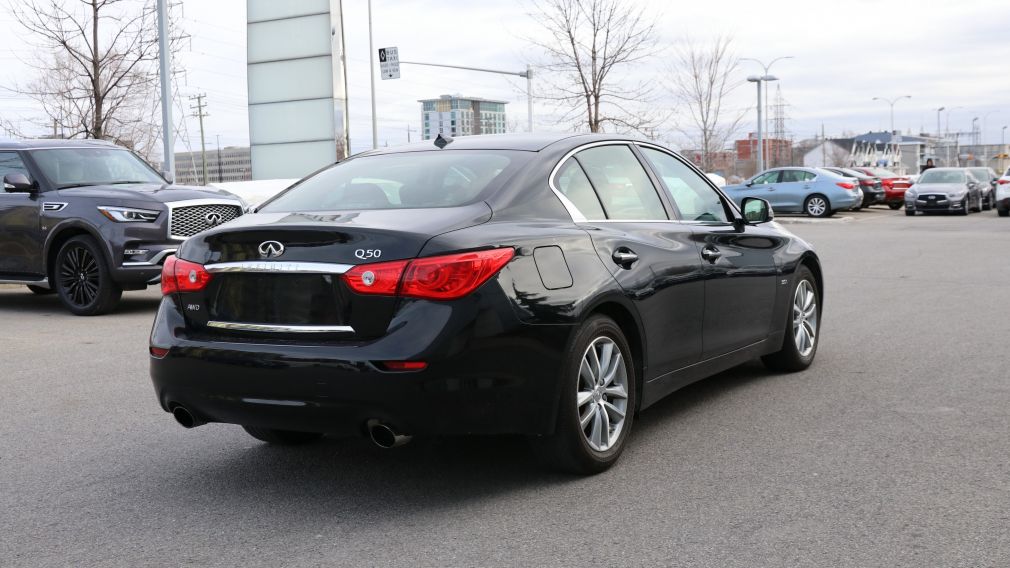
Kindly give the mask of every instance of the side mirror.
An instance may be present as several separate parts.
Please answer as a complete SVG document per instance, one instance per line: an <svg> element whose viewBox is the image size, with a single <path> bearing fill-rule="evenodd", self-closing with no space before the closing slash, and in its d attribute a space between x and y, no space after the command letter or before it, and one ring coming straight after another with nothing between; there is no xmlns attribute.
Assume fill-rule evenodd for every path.
<svg viewBox="0 0 1010 568"><path fill-rule="evenodd" d="M747 187L751 187L754 185L754 181L749 181L745 183L746 188Z"/></svg>
<svg viewBox="0 0 1010 568"><path fill-rule="evenodd" d="M161 174L168 184L174 184L175 182L175 178L174 173L167 171L162 171Z"/></svg>
<svg viewBox="0 0 1010 568"><path fill-rule="evenodd" d="M31 193L34 189L34 185L25 174L16 172L7 174L4 177L4 187L5 191L15 193Z"/></svg>
<svg viewBox="0 0 1010 568"><path fill-rule="evenodd" d="M758 224L772 221L774 217L771 205L764 199L753 197L746 197L742 203L742 209L744 218L748 224Z"/></svg>

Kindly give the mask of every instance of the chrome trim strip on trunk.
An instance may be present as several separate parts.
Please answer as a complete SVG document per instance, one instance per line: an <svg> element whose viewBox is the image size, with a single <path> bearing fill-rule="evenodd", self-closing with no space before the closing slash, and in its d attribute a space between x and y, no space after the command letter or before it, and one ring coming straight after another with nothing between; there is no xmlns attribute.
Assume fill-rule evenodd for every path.
<svg viewBox="0 0 1010 568"><path fill-rule="evenodd" d="M271 332L274 333L353 333L354 329L350 326L337 325L333 326L295 325L264 324L231 322L209 321L206 326L214 328L238 331Z"/></svg>
<svg viewBox="0 0 1010 568"><path fill-rule="evenodd" d="M211 264L204 266L209 273L231 273L235 272L256 273L290 273L313 274L342 274L354 267L352 265L329 263L305 262L258 261L242 261Z"/></svg>

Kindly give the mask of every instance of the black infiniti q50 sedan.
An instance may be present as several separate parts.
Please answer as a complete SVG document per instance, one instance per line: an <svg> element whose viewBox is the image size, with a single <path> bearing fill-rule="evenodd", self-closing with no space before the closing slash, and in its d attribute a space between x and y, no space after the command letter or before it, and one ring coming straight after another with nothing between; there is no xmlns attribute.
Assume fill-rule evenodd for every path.
<svg viewBox="0 0 1010 568"><path fill-rule="evenodd" d="M247 215L187 240L163 267L163 297L150 339L151 373L159 402L185 427L217 422L240 424L255 438L281 444L305 442L325 434L364 434L388 448L418 435L511 433L528 435L537 453L556 467L580 473L602 472L620 457L637 413L680 387L759 356L774 370L795 371L809 367L817 350L823 287L819 259L808 244L774 223L766 201L746 199L741 211L684 158L655 143L604 135L521 135L446 139L362 153L311 175Z"/></svg>

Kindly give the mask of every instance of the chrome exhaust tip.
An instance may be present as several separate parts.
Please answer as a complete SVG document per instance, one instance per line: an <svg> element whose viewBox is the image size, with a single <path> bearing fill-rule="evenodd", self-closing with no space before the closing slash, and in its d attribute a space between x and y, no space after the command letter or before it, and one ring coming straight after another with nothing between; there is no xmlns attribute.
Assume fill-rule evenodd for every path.
<svg viewBox="0 0 1010 568"><path fill-rule="evenodd" d="M367 421L366 425L371 441L378 446L385 449L389 449L407 444L412 440L412 436L404 434L398 433L390 426L375 419Z"/></svg>
<svg viewBox="0 0 1010 568"><path fill-rule="evenodd" d="M196 417L194 414L184 407L180 405L175 405L171 411L173 416L180 425L188 429L196 427L205 424L206 422Z"/></svg>

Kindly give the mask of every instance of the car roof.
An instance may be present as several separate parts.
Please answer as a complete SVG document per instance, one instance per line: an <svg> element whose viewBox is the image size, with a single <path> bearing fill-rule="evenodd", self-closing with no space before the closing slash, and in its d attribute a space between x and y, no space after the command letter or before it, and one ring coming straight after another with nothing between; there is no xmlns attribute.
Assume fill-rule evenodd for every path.
<svg viewBox="0 0 1010 568"><path fill-rule="evenodd" d="M117 148L120 147L110 141L91 139L27 139L23 140L11 139L0 139L0 150L17 150L46 148L85 147Z"/></svg>
<svg viewBox="0 0 1010 568"><path fill-rule="evenodd" d="M464 136L456 137L444 148L454 150L508 150L537 152L557 143L562 142L578 145L595 141L620 140L647 142L647 140L612 134L543 133L529 134L501 134ZM361 156L437 150L433 139L424 141L366 151L355 155Z"/></svg>

